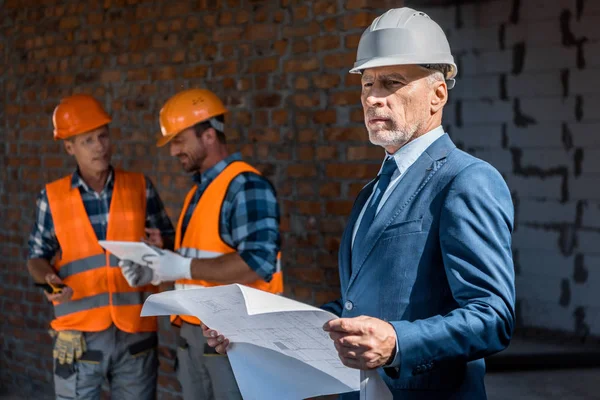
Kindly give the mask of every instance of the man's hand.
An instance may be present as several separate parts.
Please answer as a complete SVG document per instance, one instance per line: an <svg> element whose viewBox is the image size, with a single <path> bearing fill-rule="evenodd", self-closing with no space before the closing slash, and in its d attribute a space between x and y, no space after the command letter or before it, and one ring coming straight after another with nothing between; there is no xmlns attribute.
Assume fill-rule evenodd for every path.
<svg viewBox="0 0 600 400"><path fill-rule="evenodd" d="M147 244L157 247L161 249L164 248L164 242L160 230L156 228L146 228L145 231L147 236L146 238L142 238L142 241Z"/></svg>
<svg viewBox="0 0 600 400"><path fill-rule="evenodd" d="M206 325L202 324L203 335L207 340L208 345L214 348L219 353L225 355L227 352L227 348L229 344L229 340L222 335L218 332L214 330L209 329Z"/></svg>
<svg viewBox="0 0 600 400"><path fill-rule="evenodd" d="M348 367L363 370L367 370L377 368L386 364L393 359L395 354L396 334L392 325L382 320L365 316L353 318L345 318L335 319L324 324L323 328L329 335L333 341L339 356L343 364Z"/></svg>
<svg viewBox="0 0 600 400"><path fill-rule="evenodd" d="M158 285L161 283L159 279L155 275L154 271L150 267L137 264L132 261L126 260L122 260L118 262L123 275L126 280L131 287L137 287L144 286L149 284Z"/></svg>
<svg viewBox="0 0 600 400"><path fill-rule="evenodd" d="M61 293L54 294L50 294L44 291L44 293L49 301L58 303L58 304L70 301L71 297L73 296L73 292L72 288L66 286L62 288ZM63 282L55 273L50 273L45 276L45 281L49 284L63 284Z"/></svg>
<svg viewBox="0 0 600 400"><path fill-rule="evenodd" d="M155 247L153 248L158 254L158 256L151 255L146 257L149 266L154 272L155 278L161 282L175 281L179 279L191 279L191 266L192 258L183 257L177 253L167 250L162 250Z"/></svg>

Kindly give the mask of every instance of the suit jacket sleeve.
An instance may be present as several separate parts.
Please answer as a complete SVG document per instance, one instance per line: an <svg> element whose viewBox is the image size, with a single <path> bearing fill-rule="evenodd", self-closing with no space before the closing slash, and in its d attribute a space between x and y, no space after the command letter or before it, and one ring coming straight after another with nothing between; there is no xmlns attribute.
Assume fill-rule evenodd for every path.
<svg viewBox="0 0 600 400"><path fill-rule="evenodd" d="M327 311L331 312L339 317L341 316L342 312L342 304L341 299L337 299L333 301L332 301L321 306L320 308Z"/></svg>
<svg viewBox="0 0 600 400"><path fill-rule="evenodd" d="M391 322L397 332L399 356L394 367L399 367L399 377L411 375L414 368L424 363L433 364L454 361L469 361L482 358L502 350L508 345L513 332L515 316L514 309L515 296L514 275L511 246L514 212L510 193L501 175L487 163L477 162L462 170L451 182L440 213L439 236L444 266L451 291L458 307L446 315L440 315L421 320Z"/></svg>

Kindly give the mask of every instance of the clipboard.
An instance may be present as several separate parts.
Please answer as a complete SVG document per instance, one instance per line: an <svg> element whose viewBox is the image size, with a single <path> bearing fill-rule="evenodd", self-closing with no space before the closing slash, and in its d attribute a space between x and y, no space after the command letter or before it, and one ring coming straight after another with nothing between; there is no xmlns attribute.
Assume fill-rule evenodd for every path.
<svg viewBox="0 0 600 400"><path fill-rule="evenodd" d="M140 242L110 241L103 240L98 241L99 245L122 260L129 260L141 265L148 266L153 262L151 261L160 255L159 251L146 243Z"/></svg>

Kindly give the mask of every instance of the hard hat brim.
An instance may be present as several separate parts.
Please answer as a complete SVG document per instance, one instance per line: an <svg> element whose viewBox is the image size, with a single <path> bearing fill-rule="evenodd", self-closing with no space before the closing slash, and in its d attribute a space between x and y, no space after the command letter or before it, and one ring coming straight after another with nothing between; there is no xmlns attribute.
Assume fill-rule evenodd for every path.
<svg viewBox="0 0 600 400"><path fill-rule="evenodd" d="M177 132L177 133L169 135L162 136L162 134L159 138L156 143L156 146L160 148L160 147L164 147L167 144L181 132Z"/></svg>

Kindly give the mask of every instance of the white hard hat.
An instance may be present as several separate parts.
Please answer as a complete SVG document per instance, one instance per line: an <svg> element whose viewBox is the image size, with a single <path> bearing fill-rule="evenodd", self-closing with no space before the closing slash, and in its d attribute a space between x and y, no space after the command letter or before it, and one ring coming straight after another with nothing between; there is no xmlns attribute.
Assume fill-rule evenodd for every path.
<svg viewBox="0 0 600 400"><path fill-rule="evenodd" d="M457 67L454 61L447 38L441 27L426 14L407 7L390 10L375 19L363 33L359 42L357 53L357 59L349 73L361 73L363 69L385 66L414 64L421 65L431 65L440 64L449 66L445 76L449 90L454 86L454 79L457 74Z"/></svg>

